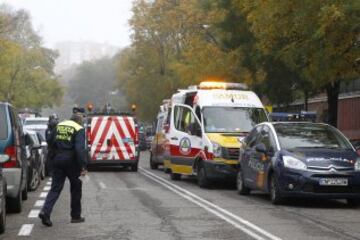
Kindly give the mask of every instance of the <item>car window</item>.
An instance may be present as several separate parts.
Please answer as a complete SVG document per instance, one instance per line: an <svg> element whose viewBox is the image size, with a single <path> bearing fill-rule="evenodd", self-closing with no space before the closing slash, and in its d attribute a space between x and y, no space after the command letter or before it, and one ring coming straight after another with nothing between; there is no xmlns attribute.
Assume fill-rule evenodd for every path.
<svg viewBox="0 0 360 240"><path fill-rule="evenodd" d="M257 141L257 145L259 143L263 143L265 145L266 149L270 149L272 147L274 150L274 143L270 130L268 126L264 126L261 131L261 132Z"/></svg>
<svg viewBox="0 0 360 240"><path fill-rule="evenodd" d="M0 139L7 139L8 133L8 129L7 118L6 109L5 105L0 105L0 135Z"/></svg>
<svg viewBox="0 0 360 240"><path fill-rule="evenodd" d="M280 145L282 148L290 150L297 148L318 148L341 149L352 149L351 145L347 141L336 129L332 127L327 125L308 123L283 123L281 124L274 124L274 128L275 128Z"/></svg>
<svg viewBox="0 0 360 240"><path fill-rule="evenodd" d="M38 138L36 134L35 132L35 134L31 134L31 136L33 140L34 145L40 145L39 139Z"/></svg>
<svg viewBox="0 0 360 240"><path fill-rule="evenodd" d="M263 126L258 126L256 127L252 130L250 134L247 138L247 144L250 148L254 147L256 143L259 136L260 131L262 127Z"/></svg>

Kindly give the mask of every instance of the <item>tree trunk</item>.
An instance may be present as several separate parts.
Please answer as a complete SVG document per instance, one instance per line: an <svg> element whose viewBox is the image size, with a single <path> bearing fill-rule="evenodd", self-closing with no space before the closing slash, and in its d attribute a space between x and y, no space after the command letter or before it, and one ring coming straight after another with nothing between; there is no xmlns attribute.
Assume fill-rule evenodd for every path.
<svg viewBox="0 0 360 240"><path fill-rule="evenodd" d="M337 122L338 104L338 100L340 89L340 81L338 80L334 82L327 85L326 90L327 94L328 112L328 123L334 126L335 127L337 127Z"/></svg>

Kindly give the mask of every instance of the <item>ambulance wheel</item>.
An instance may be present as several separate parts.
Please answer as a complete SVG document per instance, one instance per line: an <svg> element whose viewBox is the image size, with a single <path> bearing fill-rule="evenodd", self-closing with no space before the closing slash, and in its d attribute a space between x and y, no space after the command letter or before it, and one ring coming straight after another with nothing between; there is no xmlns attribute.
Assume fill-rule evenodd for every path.
<svg viewBox="0 0 360 240"><path fill-rule="evenodd" d="M131 165L131 168L130 168L132 172L137 172L138 170L138 163Z"/></svg>
<svg viewBox="0 0 360 240"><path fill-rule="evenodd" d="M154 163L152 154L151 152L150 159L150 168L154 170L158 169L158 164L156 163Z"/></svg>
<svg viewBox="0 0 360 240"><path fill-rule="evenodd" d="M170 175L171 180L172 180L176 181L181 180L181 174L171 172Z"/></svg>
<svg viewBox="0 0 360 240"><path fill-rule="evenodd" d="M239 169L237 176L237 186L238 194L243 195L248 195L250 192L250 188L246 187L243 180L243 175L241 169Z"/></svg>
<svg viewBox="0 0 360 240"><path fill-rule="evenodd" d="M280 192L279 186L278 184L278 180L275 174L276 173L273 173L270 178L270 197L271 201L274 205L278 205L283 203L284 199L281 195Z"/></svg>
<svg viewBox="0 0 360 240"><path fill-rule="evenodd" d="M200 163L198 167L197 179L199 187L202 188L208 188L210 186L210 182L206 175L206 171L203 165L203 164Z"/></svg>

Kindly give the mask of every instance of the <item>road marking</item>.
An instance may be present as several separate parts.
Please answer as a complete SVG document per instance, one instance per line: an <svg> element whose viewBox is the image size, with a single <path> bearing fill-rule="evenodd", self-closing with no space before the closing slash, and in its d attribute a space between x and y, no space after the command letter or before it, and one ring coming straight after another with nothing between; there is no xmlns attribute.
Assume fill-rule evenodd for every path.
<svg viewBox="0 0 360 240"><path fill-rule="evenodd" d="M103 189L107 188L106 187L106 186L103 182L99 182L99 186Z"/></svg>
<svg viewBox="0 0 360 240"><path fill-rule="evenodd" d="M45 186L43 190L46 191L48 191L52 188L49 186Z"/></svg>
<svg viewBox="0 0 360 240"><path fill-rule="evenodd" d="M47 185L51 185L53 183L50 181L45 184Z"/></svg>
<svg viewBox="0 0 360 240"><path fill-rule="evenodd" d="M29 236L31 233L33 229L34 225L35 224L23 224L18 234L18 236Z"/></svg>
<svg viewBox="0 0 360 240"><path fill-rule="evenodd" d="M40 210L36 209L35 210L31 210L28 216L28 218L37 218L40 212Z"/></svg>
<svg viewBox="0 0 360 240"><path fill-rule="evenodd" d="M44 205L45 201L46 200L38 200L36 201L34 206L37 207L42 207Z"/></svg>
<svg viewBox="0 0 360 240"><path fill-rule="evenodd" d="M41 198L46 198L48 194L48 192L41 192L39 196Z"/></svg>
<svg viewBox="0 0 360 240"><path fill-rule="evenodd" d="M185 189L178 186L156 175L140 167L140 173L144 175L167 188L173 192L177 194L195 204L201 207L207 211L217 216L252 237L258 240L263 240L267 239L276 240L280 240L282 239L270 233L250 222L214 204L190 192Z"/></svg>

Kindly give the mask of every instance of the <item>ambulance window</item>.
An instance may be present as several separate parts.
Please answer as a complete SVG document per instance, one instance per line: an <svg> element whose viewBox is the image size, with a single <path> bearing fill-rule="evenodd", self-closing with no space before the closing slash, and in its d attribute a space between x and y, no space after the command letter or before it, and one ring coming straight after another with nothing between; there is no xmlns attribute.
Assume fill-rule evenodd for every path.
<svg viewBox="0 0 360 240"><path fill-rule="evenodd" d="M187 132L189 131L189 128L190 124L195 122L195 117L192 112L189 108L181 107L176 106L175 110L177 110L173 113L175 113L175 117L174 121L175 123L175 127L178 131Z"/></svg>
<svg viewBox="0 0 360 240"><path fill-rule="evenodd" d="M163 124L164 117L159 117L158 119L156 131L157 133L161 132Z"/></svg>

